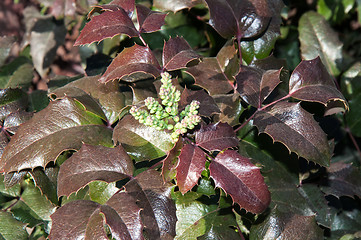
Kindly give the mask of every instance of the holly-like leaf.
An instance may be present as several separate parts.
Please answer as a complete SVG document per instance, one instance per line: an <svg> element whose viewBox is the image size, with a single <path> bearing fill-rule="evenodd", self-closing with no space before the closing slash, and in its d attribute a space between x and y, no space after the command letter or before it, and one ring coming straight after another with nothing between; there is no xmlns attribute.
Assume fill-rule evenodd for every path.
<svg viewBox="0 0 361 240"><path fill-rule="evenodd" d="M149 239L173 239L175 235L175 228L177 219L176 216L176 208L170 196L173 185L168 183L164 184L162 178L158 172L154 170L147 170L136 177L125 185L126 192L134 198L138 206L142 209L141 214L142 221L145 227L144 229L146 234Z"/></svg>
<svg viewBox="0 0 361 240"><path fill-rule="evenodd" d="M303 59L308 60L314 59L319 56L322 61L325 65L329 73L337 77L340 73L340 65L343 61L342 50L343 44L338 38L338 34L333 30L323 16L313 11L310 11L302 15L300 19L298 27L299 31L299 37L301 45L301 54Z"/></svg>
<svg viewBox="0 0 361 240"><path fill-rule="evenodd" d="M3 239L15 239L22 240L29 239L29 236L25 228L26 228L26 224L17 220L13 217L11 213L4 211L0 211L0 237Z"/></svg>
<svg viewBox="0 0 361 240"><path fill-rule="evenodd" d="M105 11L99 15L92 18L85 26L81 32L74 45L77 46L79 45L90 44L94 42L100 41L106 38L111 38L117 35L121 34L125 34L131 37L135 37L139 34L127 12L122 8L118 8L115 10L109 10Z"/></svg>
<svg viewBox="0 0 361 240"><path fill-rule="evenodd" d="M323 104L327 106L329 102L340 101L343 106L343 109L337 108L333 109L331 105L327 110L331 113L336 113L343 110L343 111L348 110L348 106L346 100L336 87L331 76L330 76L325 67L322 63L320 58L318 57L314 59L309 61L302 61L296 68L293 72L290 78L289 85L289 95L294 98L306 101L318 102Z"/></svg>
<svg viewBox="0 0 361 240"><path fill-rule="evenodd" d="M180 191L184 194L193 188L197 184L202 172L205 168L206 159L205 154L199 147L190 144L186 144L182 149L179 158L179 162L177 168L177 175L176 173L177 180L177 184Z"/></svg>
<svg viewBox="0 0 361 240"><path fill-rule="evenodd" d="M195 138L197 145L210 151L217 151L215 150L221 151L227 148L237 147L239 141L231 126L228 124L219 122L215 124L202 125L200 130L196 132L196 136Z"/></svg>
<svg viewBox="0 0 361 240"><path fill-rule="evenodd" d="M164 20L166 16L166 14L159 12L150 10L150 9L142 5L138 4L136 7L138 23L139 23L139 32L142 33L147 33L157 31L164 25Z"/></svg>
<svg viewBox="0 0 361 240"><path fill-rule="evenodd" d="M201 56L194 51L192 49L183 37L174 37L176 38L171 38L166 42L164 43L163 52L163 69L165 69L168 71L173 71L178 69L185 68L190 61L197 59Z"/></svg>
<svg viewBox="0 0 361 240"><path fill-rule="evenodd" d="M269 5L267 0L205 0L210 10L210 14L211 18L209 23L223 38L229 38L233 36L237 36L237 38L248 38L255 37L267 29L272 16L270 10Z"/></svg>
<svg viewBox="0 0 361 240"><path fill-rule="evenodd" d="M120 180L130 176L133 174L133 165L131 160L122 147L118 146L115 148L109 148L102 146L83 145L79 151L75 153L66 161L61 165L58 178L58 195L61 196L65 195L68 196L72 193L75 192L89 183L96 180L104 181L108 183Z"/></svg>
<svg viewBox="0 0 361 240"><path fill-rule="evenodd" d="M233 79L229 79L223 71L222 68L223 68L217 58L204 58L198 65L191 67L187 68L186 71L188 73L195 79L195 84L202 87L208 91L210 95L225 94L233 90L233 85L232 83Z"/></svg>
<svg viewBox="0 0 361 240"><path fill-rule="evenodd" d="M53 214L51 215L52 223L52 227L50 232L49 239L83 239L87 236L96 239L104 240L107 239L103 226L103 218L99 217L100 211L99 212L100 204L91 201L83 200L79 200L77 201L73 201L66 204L60 208Z"/></svg>
<svg viewBox="0 0 361 240"><path fill-rule="evenodd" d="M144 239L143 234L143 230L144 226L141 220L140 214L141 210L135 203L135 199L128 194L124 192L119 192L109 199L106 204L101 207L101 211L105 216L106 224L110 227L112 234L113 238L118 239L137 239L141 240Z"/></svg>
<svg viewBox="0 0 361 240"><path fill-rule="evenodd" d="M290 152L294 152L299 156L323 166L328 166L331 158L331 149L328 143L326 135L316 121L314 120L312 115L304 110L299 103L284 102L280 102L262 111L257 112L254 119L254 125L256 125L260 132L266 133L275 141L283 143L288 148Z"/></svg>
<svg viewBox="0 0 361 240"><path fill-rule="evenodd" d="M116 144L118 143L122 144L126 151L136 148L138 153L140 148L146 148L140 151L143 152L149 152L151 155L143 157L151 159L155 156L164 155L173 148L171 134L164 131L159 131L154 128L141 124L131 116L128 115L123 118L117 125L114 130L113 135L113 140Z"/></svg>
<svg viewBox="0 0 361 240"><path fill-rule="evenodd" d="M183 142L181 141L177 141L177 142L174 146L167 154L166 158L163 160L162 173L163 178L164 182L171 182L176 176L176 168L178 164L179 159L178 157L180 154L181 150L183 147Z"/></svg>
<svg viewBox="0 0 361 240"><path fill-rule="evenodd" d="M321 187L323 191L327 194L331 194L339 198L342 196L354 197L355 195L361 197L361 181L359 175L359 169L351 164L340 162L332 163L327 169L328 176L324 183Z"/></svg>
<svg viewBox="0 0 361 240"><path fill-rule="evenodd" d="M273 209L271 213L263 223L256 225L251 227L250 240L263 239L287 239L304 240L323 239L323 231L319 227L316 222L314 216L304 216L293 214L289 212L285 213L280 211L277 209Z"/></svg>
<svg viewBox="0 0 361 240"><path fill-rule="evenodd" d="M248 158L242 156L235 151L231 150L227 150L219 154L211 163L209 167L210 171L210 176L214 179L216 187L222 188L225 192L231 196L234 202L239 204L241 208L242 208L253 213L261 213L267 208L271 200L269 192L258 167L252 164Z"/></svg>
<svg viewBox="0 0 361 240"><path fill-rule="evenodd" d="M241 101L238 94L236 93L232 93L234 94L225 94L213 96L214 100L217 104L218 105L221 112L219 115L215 115L214 117L214 121L217 122L222 122L227 123L232 126L233 126L239 123L239 118L244 109L242 106Z"/></svg>
<svg viewBox="0 0 361 240"><path fill-rule="evenodd" d="M108 146L112 146L111 139L111 131L103 125L103 121L93 113L89 112L78 102L70 98L65 98L60 100L51 102L45 109L35 114L33 118L20 126L16 134L12 137L10 142L5 149L0 162L0 169L4 172L18 171L28 168L33 169L39 166L45 167L50 161L55 161L58 155L65 150L74 149L78 149L85 143L96 145L99 144ZM70 139L68 136L72 136Z"/></svg>
<svg viewBox="0 0 361 240"><path fill-rule="evenodd" d="M4 120L7 116L14 112L17 112L21 110L25 110L28 105L28 97L26 93L23 90L19 89L13 89L9 88L7 89L0 89L0 120Z"/></svg>
<svg viewBox="0 0 361 240"><path fill-rule="evenodd" d="M154 0L153 3L153 7L160 9L163 11L169 11L178 12L178 11L186 8L189 9L198 4L200 4L203 2L200 0Z"/></svg>
<svg viewBox="0 0 361 240"><path fill-rule="evenodd" d="M57 185L57 181L59 169L59 166L55 165L56 166L47 166L44 170L39 168L37 168L30 172L30 173L34 180L35 184L40 190L44 196L54 204L58 204Z"/></svg>
<svg viewBox="0 0 361 240"><path fill-rule="evenodd" d="M179 102L179 109L182 110L189 104L194 100L195 100L199 101L200 105L199 109L198 110L200 115L204 116L209 117L215 114L216 113L220 113L220 111L214 99L210 96L203 90L196 91L192 91L186 88L185 88L181 94L181 98Z"/></svg>
<svg viewBox="0 0 361 240"><path fill-rule="evenodd" d="M244 101L257 108L261 107L261 105L266 98L267 98L280 82L280 71L274 70L263 71L257 68L244 66L241 66L239 73L236 77L237 83L237 90L240 94Z"/></svg>
<svg viewBox="0 0 361 240"><path fill-rule="evenodd" d="M138 80L147 78L151 77L155 78L160 75L160 67L158 62L154 54L148 47L144 47L139 45L135 45L131 47L124 49L112 62L109 66L106 71L99 80L100 82L105 83L109 81L117 79L121 79L129 82L133 82Z"/></svg>

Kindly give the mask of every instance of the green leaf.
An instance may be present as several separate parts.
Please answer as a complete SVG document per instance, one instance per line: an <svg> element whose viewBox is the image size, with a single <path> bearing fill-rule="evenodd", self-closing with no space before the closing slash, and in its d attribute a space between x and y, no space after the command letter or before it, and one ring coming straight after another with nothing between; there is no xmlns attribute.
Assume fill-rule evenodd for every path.
<svg viewBox="0 0 361 240"><path fill-rule="evenodd" d="M110 129L106 128L103 124L102 120L92 113L87 111L79 102L70 98L65 98L60 100L51 102L48 107L35 114L33 118L20 126L19 129L5 149L0 162L0 169L5 172L18 171L28 168L33 169L38 166L44 167L50 162L56 160L57 156L65 150L74 149L78 149L85 143L96 145L99 144L101 145L112 146L110 137L111 133Z"/></svg>
<svg viewBox="0 0 361 240"><path fill-rule="evenodd" d="M347 124L353 135L354 134L356 136L361 137L361 110L359 107L361 103L361 93L359 93L359 94L349 101L350 110L346 114L346 118Z"/></svg>
<svg viewBox="0 0 361 240"><path fill-rule="evenodd" d="M20 240L25 240L29 238L28 234L25 229L26 226L27 225L17 220L13 217L11 213L7 212L0 211L0 239L11 240L15 239Z"/></svg>
<svg viewBox="0 0 361 240"><path fill-rule="evenodd" d="M92 201L94 201L101 204L105 204L115 193L119 191L119 188L116 187L116 182L106 183L108 182L98 181L93 181L88 184L89 186L89 195Z"/></svg>
<svg viewBox="0 0 361 240"><path fill-rule="evenodd" d="M312 115L304 110L299 103L284 102L280 102L262 111L257 112L254 119L254 125L256 125L260 132L266 133L275 141L283 143L287 147L290 152L294 152L299 156L323 166L328 166L331 158L331 149L328 143L326 135L316 121L314 120Z"/></svg>
<svg viewBox="0 0 361 240"><path fill-rule="evenodd" d="M30 60L28 58L24 57L18 57L16 59L0 68L0 88L9 88L22 87L26 87L30 86L31 83L33 78L33 67Z"/></svg>
<svg viewBox="0 0 361 240"><path fill-rule="evenodd" d="M341 79L341 86L342 92L348 100L352 99L358 95L361 91L361 62L357 62L351 66L347 71L342 74Z"/></svg>
<svg viewBox="0 0 361 240"><path fill-rule="evenodd" d="M58 166L49 166L44 169L45 170L37 168L30 172L30 173L34 180L36 185L47 198L48 199L54 204L58 204L57 185L57 180L58 176L59 168Z"/></svg>
<svg viewBox="0 0 361 240"><path fill-rule="evenodd" d="M14 44L15 44L16 38L15 36L1 36L0 39L0 67L3 65L9 55L11 49Z"/></svg>
<svg viewBox="0 0 361 240"><path fill-rule="evenodd" d="M301 44L301 52L302 58L306 60L310 60L315 58L319 56L331 75L338 76L342 68L343 57L342 52L342 48L343 44L341 42L338 38L337 33L331 28L327 22L322 16L315 12L309 11L300 18L298 30L299 30L299 37Z"/></svg>
<svg viewBox="0 0 361 240"><path fill-rule="evenodd" d="M288 212L284 213L280 211L277 208L272 210L271 214L267 218L267 219L260 224L251 226L250 240L273 239L283 239L306 240L323 239L323 231L319 227L316 222L314 216L302 216Z"/></svg>
<svg viewBox="0 0 361 240"><path fill-rule="evenodd" d="M125 148L129 155L134 156L137 161L149 160L166 155L164 154L172 149L174 144L172 142L171 134L164 131L159 131L154 128L146 126L140 123L131 116L129 115L119 121L113 132L113 140L116 144L120 143Z"/></svg>
<svg viewBox="0 0 361 240"><path fill-rule="evenodd" d="M2 174L0 174L0 195L3 195L12 197L16 197L20 195L21 187L20 189L20 184L17 184L9 188L7 188L5 183L4 180L4 175Z"/></svg>

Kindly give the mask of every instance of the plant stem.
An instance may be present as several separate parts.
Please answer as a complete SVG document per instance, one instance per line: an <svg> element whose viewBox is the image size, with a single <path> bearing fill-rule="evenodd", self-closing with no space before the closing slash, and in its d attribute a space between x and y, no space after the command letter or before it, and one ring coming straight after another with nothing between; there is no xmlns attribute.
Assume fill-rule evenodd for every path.
<svg viewBox="0 0 361 240"><path fill-rule="evenodd" d="M141 41L142 41L143 45L149 48L145 41L142 37L140 33L139 32L138 36Z"/></svg>

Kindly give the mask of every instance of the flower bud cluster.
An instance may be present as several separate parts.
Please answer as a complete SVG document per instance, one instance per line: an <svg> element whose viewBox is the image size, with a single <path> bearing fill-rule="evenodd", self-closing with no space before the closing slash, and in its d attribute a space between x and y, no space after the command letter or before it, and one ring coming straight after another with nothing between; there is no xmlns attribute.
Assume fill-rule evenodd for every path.
<svg viewBox="0 0 361 240"><path fill-rule="evenodd" d="M194 99L178 116L178 103L180 100L180 92L172 85L170 73L161 73L162 78L161 79L162 85L160 89L159 96L161 100L161 104L151 96L144 100L144 103L148 110L147 111L136 106L133 106L130 110L130 114L137 120L144 125L156 128L158 130L168 129L173 131L171 135L173 142L177 142L180 135L186 133L188 129L192 129L201 121L201 117L197 115L200 103Z"/></svg>

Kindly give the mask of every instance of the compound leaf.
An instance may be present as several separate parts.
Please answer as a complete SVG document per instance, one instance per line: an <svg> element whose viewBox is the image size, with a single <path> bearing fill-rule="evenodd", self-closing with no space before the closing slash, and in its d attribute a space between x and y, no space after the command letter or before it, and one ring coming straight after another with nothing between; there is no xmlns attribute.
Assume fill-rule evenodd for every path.
<svg viewBox="0 0 361 240"><path fill-rule="evenodd" d="M166 42L164 43L163 52L163 68L167 70L168 71L173 71L178 69L185 68L190 61L200 58L200 55L195 52L189 45L185 39L181 37L174 37L176 38L171 38Z"/></svg>
<svg viewBox="0 0 361 240"><path fill-rule="evenodd" d="M114 148L109 148L102 146L93 146L84 144L77 153L75 153L66 161L61 165L58 177L58 196L62 196L64 195L68 196L72 193L75 192L89 183L97 180L104 181L108 183L120 180L133 175L133 164L130 158L122 147L118 146Z"/></svg>
<svg viewBox="0 0 361 240"><path fill-rule="evenodd" d="M145 227L144 229L146 234L149 239L173 239L175 235L175 228L177 219L175 206L170 196L173 185L169 183L164 184L162 178L158 172L154 170L148 170L143 172L125 185L126 192L134 198L138 206L142 209L141 214L142 221Z"/></svg>
<svg viewBox="0 0 361 240"><path fill-rule="evenodd" d="M290 151L294 152L299 156L323 166L328 166L331 158L331 150L327 140L327 136L326 135L310 113L306 112L300 105L300 103L280 102L264 110L257 112L254 119L254 125L256 125L260 132L266 133L275 141L283 143Z"/></svg>
<svg viewBox="0 0 361 240"><path fill-rule="evenodd" d="M289 81L289 95L297 99L305 101L319 102L327 106L330 101L340 101L344 108L332 108L332 104L327 108L328 112L332 113L336 113L343 110L343 111L348 110L348 105L346 100L343 96L341 92L337 89L333 80L322 63L320 58L318 57L314 59L307 61L303 60L295 69L292 74Z"/></svg>
<svg viewBox="0 0 361 240"><path fill-rule="evenodd" d="M202 172L205 168L206 159L205 154L199 147L190 144L186 144L182 149L179 158L179 162L177 168L177 175L176 173L177 180L177 184L180 191L184 194L191 189L197 184Z"/></svg>
<svg viewBox="0 0 361 240"><path fill-rule="evenodd" d="M237 36L237 38L246 38L255 37L267 29L272 15L270 11L268 0L205 0L210 10L210 15L211 17L209 23L222 37L229 38L233 36Z"/></svg>
<svg viewBox="0 0 361 240"><path fill-rule="evenodd" d="M215 159L211 163L209 167L210 172L210 176L214 179L216 187L222 188L225 192L231 196L234 202L239 204L241 208L242 208L253 213L261 213L267 208L271 200L269 192L258 167L252 164L249 159L232 150L226 150L226 151L219 153Z"/></svg>
<svg viewBox="0 0 361 240"><path fill-rule="evenodd" d="M217 151L215 150L221 151L227 148L236 147L238 144L238 139L232 128L228 123L223 123L219 122L215 124L202 125L200 130L196 132L196 136L195 138L197 145L210 151Z"/></svg>
<svg viewBox="0 0 361 240"><path fill-rule="evenodd" d="M55 161L58 155L65 150L74 149L78 149L85 143L96 145L100 144L102 145L111 146L111 131L103 125L102 120L92 113L87 111L84 106L75 100L67 97L63 99L51 102L46 108L35 114L33 118L20 126L17 132L13 137L5 149L0 162L0 169L4 172L18 171L29 168L32 169L39 166L45 167L50 162Z"/></svg>
<svg viewBox="0 0 361 240"><path fill-rule="evenodd" d="M121 8L117 8L116 10L108 10L97 16L94 16L85 26L81 32L74 45L77 46L79 45L90 44L94 42L100 41L106 38L111 38L117 35L121 34L125 34L131 37L135 37L139 34L134 25L128 14L125 10Z"/></svg>
<svg viewBox="0 0 361 240"><path fill-rule="evenodd" d="M155 56L151 50L147 47L145 47L135 44L134 46L124 49L112 62L108 67L106 71L99 80L100 82L105 83L109 81L117 79L121 79L125 81L132 82L143 79L151 77L155 78L160 75L160 67L158 62Z"/></svg>

